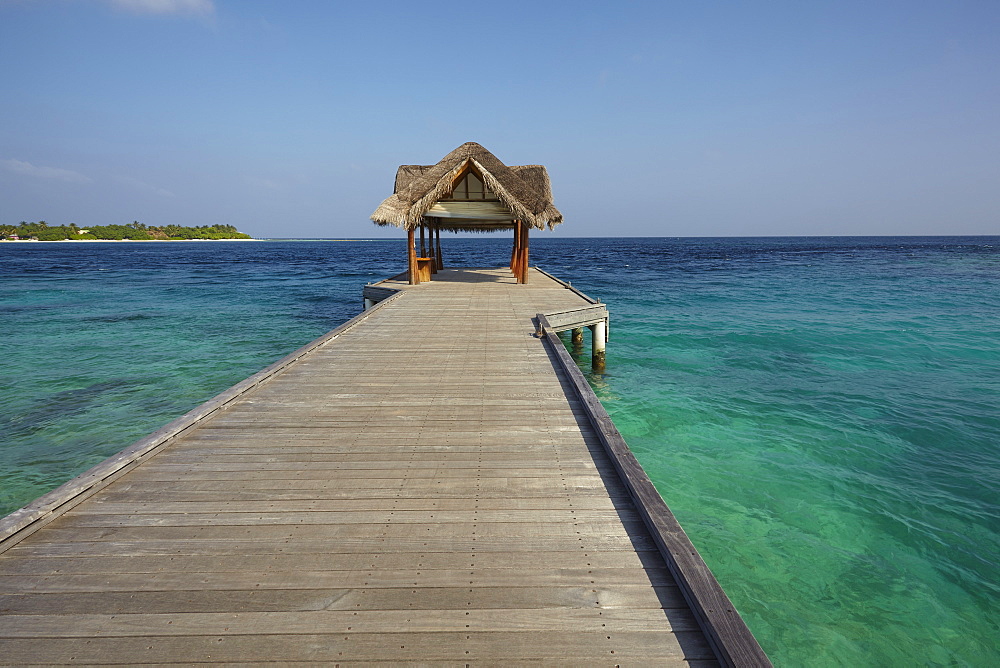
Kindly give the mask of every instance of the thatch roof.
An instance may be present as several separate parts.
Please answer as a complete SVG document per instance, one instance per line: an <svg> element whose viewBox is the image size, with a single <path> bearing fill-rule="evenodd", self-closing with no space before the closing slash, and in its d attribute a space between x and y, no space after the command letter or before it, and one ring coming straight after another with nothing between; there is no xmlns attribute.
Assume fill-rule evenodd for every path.
<svg viewBox="0 0 1000 668"><path fill-rule="evenodd" d="M520 220L537 229L551 229L562 222L562 215L553 205L549 179L545 167L540 165L507 166L481 145L468 141L451 152L435 165L401 165L397 171L394 194L382 202L371 218L376 224L397 226L408 230L417 227L435 204L451 194L457 182L470 170L477 174L510 212L509 220L458 218L437 218L442 229L488 231L511 228L514 220Z"/></svg>

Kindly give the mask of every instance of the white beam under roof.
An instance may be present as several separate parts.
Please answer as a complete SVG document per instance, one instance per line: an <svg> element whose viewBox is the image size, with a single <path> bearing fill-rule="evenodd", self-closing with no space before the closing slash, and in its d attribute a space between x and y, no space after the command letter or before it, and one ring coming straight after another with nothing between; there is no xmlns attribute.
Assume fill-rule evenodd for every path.
<svg viewBox="0 0 1000 668"><path fill-rule="evenodd" d="M442 218L457 218L496 221L512 221L512 212L500 201L458 201L440 200L429 209L425 215L429 217Z"/></svg>

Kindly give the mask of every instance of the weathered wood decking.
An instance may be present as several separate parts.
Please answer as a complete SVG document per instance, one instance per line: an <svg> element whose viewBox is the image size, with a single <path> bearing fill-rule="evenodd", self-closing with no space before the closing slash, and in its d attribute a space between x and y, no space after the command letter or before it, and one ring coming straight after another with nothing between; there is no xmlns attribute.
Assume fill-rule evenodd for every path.
<svg viewBox="0 0 1000 668"><path fill-rule="evenodd" d="M648 530L649 509L636 507L634 484L622 478L551 343L535 336L534 315L589 306L580 295L534 270L527 285L516 285L509 272L497 270L440 271L433 282L414 287L383 283L404 292L120 455L3 522L10 536L0 547L0 662L11 663L418 662L428 665L514 664L532 661L555 665L673 664L716 665L718 639L706 640L704 612L695 615L657 546L664 541Z"/></svg>

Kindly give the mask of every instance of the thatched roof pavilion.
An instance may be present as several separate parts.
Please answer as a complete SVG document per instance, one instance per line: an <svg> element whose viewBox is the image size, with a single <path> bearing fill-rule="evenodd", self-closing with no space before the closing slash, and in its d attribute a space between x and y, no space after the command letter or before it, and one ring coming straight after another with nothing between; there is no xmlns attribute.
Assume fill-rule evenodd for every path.
<svg viewBox="0 0 1000 668"><path fill-rule="evenodd" d="M514 230L514 246L511 258L511 268L520 283L526 282L528 262L528 229L533 228L540 230L551 229L562 222L562 215L553 205L549 178L545 167L540 165L507 166L478 143L467 142L449 153L435 165L401 165L397 172L393 194L381 203L371 217L376 224L400 226L408 232L411 284L430 279L430 273L442 267L440 248L440 230L486 232L510 229ZM415 231L420 229L421 256L425 254L424 238L427 231L431 234L430 256L418 258L415 248Z"/></svg>

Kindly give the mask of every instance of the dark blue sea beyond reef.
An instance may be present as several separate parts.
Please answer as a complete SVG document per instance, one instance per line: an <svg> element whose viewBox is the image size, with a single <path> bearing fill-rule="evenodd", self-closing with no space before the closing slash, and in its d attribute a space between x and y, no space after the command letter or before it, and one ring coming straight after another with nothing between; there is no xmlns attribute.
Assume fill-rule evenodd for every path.
<svg viewBox="0 0 1000 668"><path fill-rule="evenodd" d="M612 324L607 373L590 379L629 444L777 665L999 665L1000 511L1000 237L616 239L550 239L532 239L532 262L610 304ZM360 311L360 286L403 270L404 241L0 244L0 511L9 513ZM509 255L509 239L445 238L445 260L452 266L500 266Z"/></svg>

